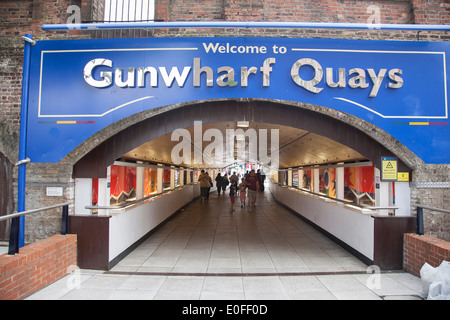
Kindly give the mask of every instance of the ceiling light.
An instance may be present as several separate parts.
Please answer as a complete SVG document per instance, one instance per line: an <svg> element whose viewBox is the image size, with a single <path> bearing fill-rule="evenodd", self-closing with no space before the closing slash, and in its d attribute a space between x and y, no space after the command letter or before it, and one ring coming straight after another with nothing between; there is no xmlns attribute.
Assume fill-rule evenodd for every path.
<svg viewBox="0 0 450 320"><path fill-rule="evenodd" d="M249 121L237 121L237 127L246 128L250 127L249 126Z"/></svg>

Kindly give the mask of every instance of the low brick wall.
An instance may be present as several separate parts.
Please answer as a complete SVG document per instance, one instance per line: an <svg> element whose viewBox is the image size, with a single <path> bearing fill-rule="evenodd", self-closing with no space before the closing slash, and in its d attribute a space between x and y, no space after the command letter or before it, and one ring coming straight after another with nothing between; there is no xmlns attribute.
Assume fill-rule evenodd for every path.
<svg viewBox="0 0 450 320"><path fill-rule="evenodd" d="M404 246L403 269L408 272L416 276L420 277L420 270L425 262L434 267L439 266L442 262L444 260L450 261L450 242L427 235L405 234L404 239Z"/></svg>
<svg viewBox="0 0 450 320"><path fill-rule="evenodd" d="M70 235L56 235L32 244L20 248L19 253L13 256L3 255L0 256L0 300L17 300L22 299L67 275L68 266L77 265L77 236L68 234Z"/></svg>

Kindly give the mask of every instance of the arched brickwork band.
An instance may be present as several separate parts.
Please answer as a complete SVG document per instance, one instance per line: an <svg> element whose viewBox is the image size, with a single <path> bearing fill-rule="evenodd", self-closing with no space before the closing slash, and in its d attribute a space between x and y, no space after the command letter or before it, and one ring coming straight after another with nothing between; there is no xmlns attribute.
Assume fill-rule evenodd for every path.
<svg viewBox="0 0 450 320"><path fill-rule="evenodd" d="M228 121L238 121L244 119L257 122L288 126L305 130L327 137L351 148L373 162L374 166L380 168L381 156L395 156L399 158L398 169L402 171L410 171L422 162L399 142L380 129L358 118L330 109L312 105L274 101L250 100L240 100L208 101L160 108L147 111L131 116L112 125L101 131L87 140L64 159L61 163L74 165L73 172L74 178L95 178L106 177L106 168L127 152L151 140L172 132L176 129L191 127L195 121L201 121L205 124Z"/></svg>

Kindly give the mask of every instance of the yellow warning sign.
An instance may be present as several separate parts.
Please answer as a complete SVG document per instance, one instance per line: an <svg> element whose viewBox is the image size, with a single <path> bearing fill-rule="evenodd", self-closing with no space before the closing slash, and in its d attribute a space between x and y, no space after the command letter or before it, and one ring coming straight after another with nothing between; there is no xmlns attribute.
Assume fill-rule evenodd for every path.
<svg viewBox="0 0 450 320"><path fill-rule="evenodd" d="M381 180L384 181L397 181L398 177L397 160L396 158L389 158L383 157L381 162L382 166L382 173Z"/></svg>
<svg viewBox="0 0 450 320"><path fill-rule="evenodd" d="M398 172L398 181L401 182L409 182L409 172Z"/></svg>

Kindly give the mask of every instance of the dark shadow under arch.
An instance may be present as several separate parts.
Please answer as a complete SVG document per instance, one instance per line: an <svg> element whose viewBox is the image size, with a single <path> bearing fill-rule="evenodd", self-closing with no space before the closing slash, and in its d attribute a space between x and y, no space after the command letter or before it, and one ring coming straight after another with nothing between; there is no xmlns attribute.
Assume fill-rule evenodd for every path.
<svg viewBox="0 0 450 320"><path fill-rule="evenodd" d="M198 103L170 109L130 125L102 142L82 157L74 164L73 173L74 178L106 178L106 168L127 152L151 140L172 132L176 129L191 127L195 121L201 121L205 124L218 122L243 120L289 126L309 131L329 138L353 149L372 161L375 167L380 168L381 156L395 156L387 147L354 126L315 110L303 108L297 106L270 101L252 100L227 100ZM410 171L410 167L399 159L398 166L399 171Z"/></svg>

